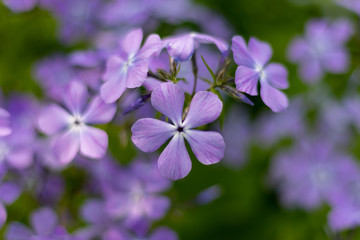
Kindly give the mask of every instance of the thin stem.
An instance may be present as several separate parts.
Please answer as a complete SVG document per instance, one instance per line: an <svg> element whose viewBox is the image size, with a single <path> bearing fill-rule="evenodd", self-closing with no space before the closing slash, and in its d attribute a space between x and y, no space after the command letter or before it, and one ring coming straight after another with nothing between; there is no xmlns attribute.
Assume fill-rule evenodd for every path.
<svg viewBox="0 0 360 240"><path fill-rule="evenodd" d="M191 59L192 61L192 68L194 76L194 83L193 88L192 95L193 97L196 91L197 82L198 76L198 68L196 58L196 53L195 51Z"/></svg>
<svg viewBox="0 0 360 240"><path fill-rule="evenodd" d="M164 79L160 77L151 71L149 70L147 74L147 76L158 80L163 82L167 82L166 79Z"/></svg>

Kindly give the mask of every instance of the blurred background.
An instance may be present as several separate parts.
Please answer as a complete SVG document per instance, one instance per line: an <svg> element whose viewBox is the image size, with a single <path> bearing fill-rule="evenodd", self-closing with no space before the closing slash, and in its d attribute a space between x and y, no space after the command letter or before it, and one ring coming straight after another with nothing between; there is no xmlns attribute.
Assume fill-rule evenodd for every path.
<svg viewBox="0 0 360 240"><path fill-rule="evenodd" d="M358 96L360 55L359 14L333 0L257 0L247 1L225 0L204 0L167 3L159 0L151 9L139 1L119 3L119 17L105 11L100 17L102 25L99 32L99 20L91 23L77 13L65 10L57 11L50 0L39 4L29 11L16 13L0 3L0 85L5 97L17 92L33 94L39 99L46 98L36 73L36 66L42 59L56 55L66 56L75 51L93 48L101 34L114 28L120 35L135 26L142 27L146 35L154 32L164 37L187 30L203 32L220 37L230 42L233 35L240 35L247 39L252 36L269 43L273 49L272 61L279 62L288 67L290 87L285 92L290 100L290 107L285 113L274 114L264 105L259 97L251 97L255 104L254 108L226 98L224 134L226 143L236 152L231 153L219 164L207 166L193 160L193 169L186 178L174 182L172 188L165 193L171 200L171 208L163 219L154 223L154 227L165 225L176 231L180 239L187 240L212 239L216 240L253 239L281 240L326 239L360 239L360 229L346 231L337 235L330 230L327 218L331 207L326 201L310 209L299 204L284 203L283 193L279 186L284 179L273 181L275 163L282 152L291 151L303 142L307 139L316 139L316 144L329 141L329 149L339 148L358 163L360 158L360 141L356 115L356 105L348 111L345 99ZM304 81L298 72L299 66L289 60L288 49L295 36L304 36L309 20L318 19L334 20L342 18L352 23L353 33L345 45L349 55L347 70L340 73L327 73L319 80L311 83ZM64 223L70 232L86 224L76 214L87 197L84 187L89 180L85 170L72 165L61 171L56 171L55 175L63 177L65 184L64 191L54 210L60 215L63 210L72 213L73 221ZM125 166L130 163L137 153L130 141L130 127L110 125L106 127L109 137L109 150L118 163ZM27 224L29 214L42 205L25 186L22 195L11 205L7 206L8 222L19 221ZM99 8L87 9L87 17L99 16ZM49 74L61 74L61 68ZM0 236L6 232L6 225L0 232ZM350 115L346 121L339 118ZM212 127L219 128L217 121ZM125 132L118 136L119 129ZM84 5L90 7L90 1Z"/></svg>

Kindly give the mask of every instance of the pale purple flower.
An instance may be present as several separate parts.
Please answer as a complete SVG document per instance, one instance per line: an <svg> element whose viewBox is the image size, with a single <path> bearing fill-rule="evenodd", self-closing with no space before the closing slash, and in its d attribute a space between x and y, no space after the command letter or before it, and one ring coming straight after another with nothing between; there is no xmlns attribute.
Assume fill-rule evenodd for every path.
<svg viewBox="0 0 360 240"><path fill-rule="evenodd" d="M9 112L2 108L0 108L0 136L6 136L10 134L11 132L11 127L10 116Z"/></svg>
<svg viewBox="0 0 360 240"><path fill-rule="evenodd" d="M144 221L149 221L158 220L162 218L168 210L170 206L170 200L166 197L161 195L161 193L170 187L170 181L161 175L157 167L155 162L147 163L140 161L135 161L129 170L125 171L118 175L117 180L112 189L109 189L105 195L107 212L114 219L125 219L125 225L131 228L136 228Z"/></svg>
<svg viewBox="0 0 360 240"><path fill-rule="evenodd" d="M318 81L322 79L324 72L328 72L337 74L346 72L349 64L349 55L345 45L354 32L352 23L345 19L338 19L333 22L323 19L319 19L315 20L312 20L308 22L305 28L305 36L301 37L302 36L295 37L288 47L288 57L290 61L299 64L299 74L304 81L309 83Z"/></svg>
<svg viewBox="0 0 360 240"><path fill-rule="evenodd" d="M349 10L354 12L360 16L360 2L357 0L336 0L337 3L342 6L348 9Z"/></svg>
<svg viewBox="0 0 360 240"><path fill-rule="evenodd" d="M96 29L97 21L97 11L101 5L101 1L97 0L39 0L39 5L44 8L52 12L53 14L59 22L60 27L59 32L61 40L66 43L71 43L85 38L93 35Z"/></svg>
<svg viewBox="0 0 360 240"><path fill-rule="evenodd" d="M280 194L281 199L284 205L288 207L300 207L309 210L319 207L323 203L331 203L338 195L339 189L343 188L346 184L358 174L358 172L355 161L350 157L335 150L333 144L328 143L323 139L315 141L307 139L305 144L296 146L293 150L281 153L276 157L271 169L271 176L272 182L277 188Z"/></svg>
<svg viewBox="0 0 360 240"><path fill-rule="evenodd" d="M222 103L216 95L210 92L205 91L201 91L195 94L191 103L186 117L183 122L182 117L185 95L182 89L178 86L172 83L163 83L152 92L151 101L154 108L169 118L172 123L164 122L156 119L148 118L144 118L137 121L132 128L132 140L139 149L145 152L152 152L156 150L171 138L170 142L160 156L158 161L158 165L161 173L165 176L174 180L183 178L191 171L191 161L185 145L185 139L188 141L195 155L200 162L207 165L219 162L224 157L225 144L223 138L219 133L210 131L202 131L193 129L212 122L217 119L221 112L222 108Z"/></svg>
<svg viewBox="0 0 360 240"><path fill-rule="evenodd" d="M70 240L71 238L67 233L66 229L59 225L57 216L55 212L51 208L44 207L33 212L30 217L30 222L33 230L22 224L23 223L15 222L9 224L6 232L5 239L10 240L30 240L34 239L51 240Z"/></svg>
<svg viewBox="0 0 360 240"><path fill-rule="evenodd" d="M257 88L259 80L261 85L260 95L265 104L275 112L280 112L287 108L288 104L288 100L285 94L277 89L284 89L288 88L288 82L287 78L288 76L287 69L282 64L276 63L268 63L272 55L272 50L269 44L258 40L255 38L250 38L249 42L247 47L245 40L240 36L235 36L232 40L232 48L234 60L238 67L235 76L235 83L238 90L254 96L258 95L258 91Z"/></svg>
<svg viewBox="0 0 360 240"><path fill-rule="evenodd" d="M173 37L169 37L164 40L169 55L177 61L188 61L192 56L194 52L199 46L199 44L215 44L221 53L221 54L226 55L229 47L227 43L223 40L209 35L197 33L189 33Z"/></svg>
<svg viewBox="0 0 360 240"><path fill-rule="evenodd" d="M3 3L10 9L14 12L17 13L26 12L32 10L36 5L38 1L39 0L3 0Z"/></svg>
<svg viewBox="0 0 360 240"><path fill-rule="evenodd" d="M141 234L131 233L122 228L112 228L107 231L104 235L102 239L105 240L133 240L137 239L146 240L178 240L178 237L176 233L172 230L166 227L157 227L149 234Z"/></svg>
<svg viewBox="0 0 360 240"><path fill-rule="evenodd" d="M63 102L67 110L57 105L52 104L45 107L39 117L38 122L39 129L47 135L55 135L56 139L52 149L58 160L63 164L68 163L74 159L78 152L87 157L94 158L100 158L104 156L106 152L108 143L108 137L105 131L89 126L95 124L101 124L108 123L113 117L116 110L116 106L111 104L107 104L98 96L94 97L90 102L86 108L88 97L87 88L79 82L74 81L69 84L63 95Z"/></svg>
<svg viewBox="0 0 360 240"><path fill-rule="evenodd" d="M6 182L2 182L2 178L1 180L3 174L0 173L0 222L0 229L1 229L7 218L7 213L5 207L7 205L9 205L16 201L19 196L21 192L21 189L17 185L13 183L8 181Z"/></svg>
<svg viewBox="0 0 360 240"><path fill-rule="evenodd" d="M26 168L32 164L35 147L35 141L36 137L35 130L35 120L38 110L37 102L31 97L23 95L12 95L9 100L6 108L10 114L11 133L8 135L0 137L0 162L6 162L9 166L20 169Z"/></svg>
<svg viewBox="0 0 360 240"><path fill-rule="evenodd" d="M112 56L107 62L106 71L103 77L105 82L101 88L101 95L105 102L110 103L114 102L119 99L126 89L127 88L136 88L141 86L147 78L148 66L149 57L158 52L163 48L163 44L159 36L155 34L149 36L141 49L140 47L143 37L143 33L141 29L136 29L129 32L123 40L119 54Z"/></svg>
<svg viewBox="0 0 360 240"><path fill-rule="evenodd" d="M50 98L58 101L62 101L62 95L65 88L68 83L75 78L76 75L74 70L71 66L68 60L65 56L60 55L51 56L43 59L41 61L37 62L34 68L34 73L36 80L38 80L44 90L44 93Z"/></svg>
<svg viewBox="0 0 360 240"><path fill-rule="evenodd" d="M348 229L354 228L360 226L360 180L359 176L360 172L358 170L357 173L354 177L353 181L351 181L341 189L339 191L337 195L336 194L336 199L332 201L331 205L332 209L329 214L328 219L329 225L333 231L342 231Z"/></svg>
<svg viewBox="0 0 360 240"><path fill-rule="evenodd" d="M238 106L231 108L228 114L225 118L223 128L223 137L226 145L225 154L223 162L225 164L231 168L239 168L243 166L246 162L248 156L248 152L247 150L250 144L252 137L251 133L253 132L252 126L250 123L249 117L244 109L238 109Z"/></svg>
<svg viewBox="0 0 360 240"><path fill-rule="evenodd" d="M257 120L255 129L256 133L254 135L257 141L261 142L262 144L271 145L278 142L281 139L288 137L292 137L296 138L304 134L306 129L305 122L305 103L303 98L298 97L291 100L288 108L284 111L278 114L269 114L268 112L261 115Z"/></svg>

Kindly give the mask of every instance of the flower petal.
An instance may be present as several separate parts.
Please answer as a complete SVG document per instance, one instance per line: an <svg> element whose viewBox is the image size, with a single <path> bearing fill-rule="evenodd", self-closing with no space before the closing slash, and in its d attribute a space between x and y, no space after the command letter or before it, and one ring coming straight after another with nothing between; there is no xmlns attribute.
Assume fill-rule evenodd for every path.
<svg viewBox="0 0 360 240"><path fill-rule="evenodd" d="M272 55L272 50L269 44L265 42L259 40L255 38L250 38L248 45L248 49L256 63L262 66L264 66L270 59Z"/></svg>
<svg viewBox="0 0 360 240"><path fill-rule="evenodd" d="M73 114L81 114L83 110L88 98L88 94L86 86L81 83L78 81L71 81L66 87L63 99L64 103Z"/></svg>
<svg viewBox="0 0 360 240"><path fill-rule="evenodd" d="M178 237L174 231L168 228L164 227L159 227L155 229L149 240L158 240L162 239L171 240L178 240Z"/></svg>
<svg viewBox="0 0 360 240"><path fill-rule="evenodd" d="M140 48L143 37L143 33L142 29L138 28L131 31L125 36L125 38L122 43L122 47L125 52L129 55L135 55L138 51Z"/></svg>
<svg viewBox="0 0 360 240"><path fill-rule="evenodd" d="M44 108L41 112L38 119L38 125L40 130L45 133L45 134L50 135L54 134L60 131L70 124L72 117L68 112L58 105L53 104Z"/></svg>
<svg viewBox="0 0 360 240"><path fill-rule="evenodd" d="M122 75L122 77L121 78L107 81L101 86L101 96L103 100L107 103L112 103L116 101L116 100L120 98L126 89L126 75Z"/></svg>
<svg viewBox="0 0 360 240"><path fill-rule="evenodd" d="M117 80L123 76L124 76L124 71L125 62L123 59L116 55L112 55L108 60L106 64L106 70L103 76L103 80L106 81Z"/></svg>
<svg viewBox="0 0 360 240"><path fill-rule="evenodd" d="M223 138L220 133L208 131L191 130L187 130L184 135L186 139L189 143L193 152L199 161L206 165L213 164L219 162L223 158L225 149L225 144Z"/></svg>
<svg viewBox="0 0 360 240"><path fill-rule="evenodd" d="M321 64L318 59L312 58L311 59L307 59L301 63L299 70L299 73L303 80L304 80L309 83L312 83L317 82L322 79L323 75L323 70Z"/></svg>
<svg viewBox="0 0 360 240"><path fill-rule="evenodd" d="M151 102L154 108L166 116L170 118L173 123L179 125L182 121L183 103L184 105L185 96L183 90L178 86L172 83L163 83L157 88L153 90L151 98Z"/></svg>
<svg viewBox="0 0 360 240"><path fill-rule="evenodd" d="M209 35L197 33L192 33L193 38L202 43L210 43L215 44L217 48L218 48L221 53L225 53L228 51L229 47L228 43L225 41L216 37L211 36Z"/></svg>
<svg viewBox="0 0 360 240"><path fill-rule="evenodd" d="M29 228L22 224L17 222L13 222L15 223L10 223L7 228L6 235L6 239L10 240L25 240L32 239L30 238L34 235L33 233ZM1 209L1 205L0 207Z"/></svg>
<svg viewBox="0 0 360 240"><path fill-rule="evenodd" d="M92 127L86 126L82 126L80 132L80 152L85 156L92 158L100 158L104 156L107 150L108 144L108 137L105 131Z"/></svg>
<svg viewBox="0 0 360 240"><path fill-rule="evenodd" d="M147 60L146 60L141 59L136 61L133 63L134 64L129 66L127 72L126 87L129 88L134 88L139 87L144 83L147 78L148 69L148 65Z"/></svg>
<svg viewBox="0 0 360 240"><path fill-rule="evenodd" d="M4 109L0 108L0 136L6 136L10 134L11 132L11 125L10 114Z"/></svg>
<svg viewBox="0 0 360 240"><path fill-rule="evenodd" d="M161 154L158 160L158 166L161 174L173 180L177 180L185 177L190 172L192 164L188 153L185 144L184 138L181 133L177 133L170 142Z"/></svg>
<svg viewBox="0 0 360 240"><path fill-rule="evenodd" d="M24 12L32 10L36 5L37 4L37 0L3 0L4 4L12 11L16 13Z"/></svg>
<svg viewBox="0 0 360 240"><path fill-rule="evenodd" d="M186 128L195 128L212 122L218 118L222 110L222 103L218 96L213 93L206 91L200 91L195 94L190 105L188 113L183 125Z"/></svg>
<svg viewBox="0 0 360 240"><path fill-rule="evenodd" d="M195 45L194 40L192 36L188 34L187 34L180 36L171 38L166 40L167 44L167 50L170 56L174 58L177 61L188 61L191 57L192 56L195 49Z"/></svg>
<svg viewBox="0 0 360 240"><path fill-rule="evenodd" d="M56 140L52 149L56 158L60 161L61 164L67 164L73 160L77 154L79 150L80 144L80 139L79 132L73 129L71 129L59 136L60 137Z"/></svg>
<svg viewBox="0 0 360 240"><path fill-rule="evenodd" d="M247 48L245 40L240 36L234 36L232 39L232 44L231 48L233 52L233 57L236 64L240 66L245 66L249 68L254 68L256 64L255 64L254 60L250 54Z"/></svg>
<svg viewBox="0 0 360 240"><path fill-rule="evenodd" d="M165 215L168 210L170 206L170 200L166 197L162 196L150 195L149 196L148 195L144 201L145 209L147 216L151 219L160 219Z"/></svg>
<svg viewBox="0 0 360 240"><path fill-rule="evenodd" d="M155 34L151 34L147 39L144 44L143 46L137 55L137 58L146 59L150 57L154 54L158 54L164 47L165 43L160 39L159 35Z"/></svg>
<svg viewBox="0 0 360 240"><path fill-rule="evenodd" d="M288 104L288 100L286 96L286 95L279 90L271 86L265 81L261 81L261 87L260 94L263 101L271 110L275 112L279 112L284 110L287 108Z"/></svg>
<svg viewBox="0 0 360 240"><path fill-rule="evenodd" d="M11 166L19 169L23 169L26 168L32 164L33 160L33 151L30 146L20 146L15 149L11 149L10 153L8 153L7 157L7 161Z"/></svg>
<svg viewBox="0 0 360 240"><path fill-rule="evenodd" d="M95 124L102 124L110 122L114 116L116 111L116 105L112 104L106 104L102 99L100 96L95 96L90 103L88 108L87 109L84 113L83 118L86 123Z"/></svg>
<svg viewBox="0 0 360 240"><path fill-rule="evenodd" d="M31 220L31 224L33 228L37 234L42 236L46 236L53 233L54 230L58 223L57 215L55 213L52 209L45 207L44 207L32 213L30 218Z"/></svg>
<svg viewBox="0 0 360 240"><path fill-rule="evenodd" d="M0 228L3 228L1 227L5 224L7 217L7 213L5 208L1 203L0 201Z"/></svg>
<svg viewBox="0 0 360 240"><path fill-rule="evenodd" d="M254 96L258 95L257 87L258 83L259 76L260 76L259 72L251 68L249 68L245 66L239 66L236 71L235 75L235 79L236 89L238 90Z"/></svg>
<svg viewBox="0 0 360 240"><path fill-rule="evenodd" d="M275 63L271 63L269 64L268 64L264 71L265 80L272 86L278 89L285 89L289 87L289 84L287 78L288 78L288 74L287 69L281 64Z"/></svg>
<svg viewBox="0 0 360 240"><path fill-rule="evenodd" d="M21 192L21 190L18 186L13 183L5 182L7 183L3 183L0 187L0 202L2 202L5 204L12 204L19 196Z"/></svg>
<svg viewBox="0 0 360 240"><path fill-rule="evenodd" d="M141 150L145 152L152 152L156 150L166 142L174 133L176 129L173 125L156 119L148 118L144 118L139 120L133 125L131 129L132 133L132 137L131 138L134 144Z"/></svg>

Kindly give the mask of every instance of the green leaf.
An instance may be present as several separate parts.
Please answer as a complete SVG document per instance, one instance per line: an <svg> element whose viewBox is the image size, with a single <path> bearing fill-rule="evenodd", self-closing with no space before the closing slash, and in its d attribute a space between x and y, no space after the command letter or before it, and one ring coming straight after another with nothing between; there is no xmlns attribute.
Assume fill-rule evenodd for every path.
<svg viewBox="0 0 360 240"><path fill-rule="evenodd" d="M202 55L201 57L206 67L210 73L212 77L215 84L216 84L216 77L214 73L208 65Z"/></svg>

